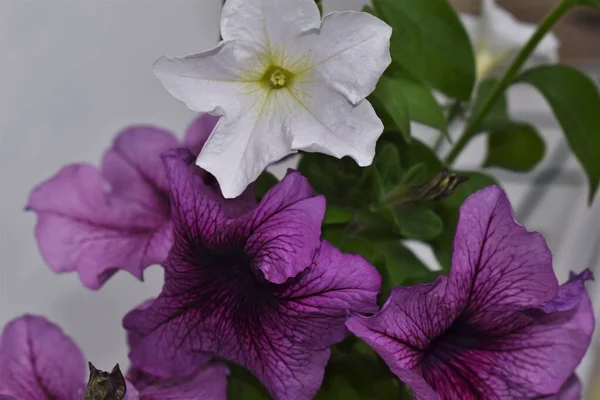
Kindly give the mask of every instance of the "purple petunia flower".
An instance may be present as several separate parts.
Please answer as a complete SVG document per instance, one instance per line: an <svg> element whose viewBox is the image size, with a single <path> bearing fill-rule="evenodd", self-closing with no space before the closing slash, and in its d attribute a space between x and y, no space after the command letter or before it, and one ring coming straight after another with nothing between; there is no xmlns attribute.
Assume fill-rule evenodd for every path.
<svg viewBox="0 0 600 400"><path fill-rule="evenodd" d="M396 287L380 312L373 317L351 316L347 323L349 329L365 341L386 361L392 372L411 387L417 399L526 399L555 394L572 375L590 343L594 322L589 298L582 283L592 277L589 271L571 277L569 282L559 287L552 268L550 251L541 235L529 232L514 221L511 206L504 192L497 187L489 187L469 197L462 206L455 238L451 272L448 277L441 276L434 283L406 287ZM554 399L567 399L578 391L578 382L573 378Z"/></svg>
<svg viewBox="0 0 600 400"><path fill-rule="evenodd" d="M164 151L181 146L175 136L164 130L149 126L135 126L119 133L112 146L105 154L100 171L91 165L82 163L66 166L53 177L37 186L30 195L27 208L37 213L38 219L35 234L42 256L54 272L66 272L77 271L83 284L90 289L99 289L118 269L125 269L141 280L145 267L162 262L166 257L172 244L172 229L167 179L160 156ZM201 115L187 130L183 144L197 155L219 118L208 115Z"/></svg>
<svg viewBox="0 0 600 400"><path fill-rule="evenodd" d="M130 312L124 319L124 327L142 338L129 354L133 364L149 373L160 376L183 375L192 371L213 356L240 364L253 372L275 398L299 400L312 398L321 384L331 345L342 340L347 334L344 322L348 311L361 312L376 312L376 297L381 285L381 279L377 271L360 256L342 254L326 242L320 240L320 229L325 209L325 198L313 195L309 182L298 173L290 171L285 178L271 189L258 205L249 209L237 200L226 200L206 188L194 163L194 156L186 150L176 150L163 155L171 187L175 241L165 265L165 285L159 297L150 305Z"/></svg>
<svg viewBox="0 0 600 400"><path fill-rule="evenodd" d="M10 322L5 328L0 339L0 399L37 400L67 400L82 399L86 387L85 364L83 356L74 342L58 327L42 317L27 315ZM189 376L167 380L133 372L129 372L125 400L162 400L192 398L200 398L206 400L226 400L226 370L223 364L210 364L199 369Z"/></svg>

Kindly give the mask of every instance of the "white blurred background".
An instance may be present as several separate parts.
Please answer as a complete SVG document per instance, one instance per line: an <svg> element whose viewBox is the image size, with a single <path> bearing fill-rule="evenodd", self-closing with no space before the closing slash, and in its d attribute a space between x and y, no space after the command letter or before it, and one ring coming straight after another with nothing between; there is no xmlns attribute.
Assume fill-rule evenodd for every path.
<svg viewBox="0 0 600 400"><path fill-rule="evenodd" d="M0 326L23 313L42 314L61 326L79 344L87 358L103 369L110 369L116 362L127 366L127 350L121 323L122 316L140 302L159 293L162 283L162 270L156 266L146 270L146 282L142 283L126 273L118 273L98 292L89 291L80 284L76 274L54 275L42 262L33 235L35 215L23 211L30 190L67 163L85 161L97 164L116 132L128 125L142 123L165 127L180 135L194 116L186 107L170 97L151 73L151 65L161 54L182 55L207 49L218 41L220 0L122 1L34 1L0 0ZM517 210L517 218L530 229L543 232L555 256L555 268L560 279L565 280L570 269L595 268L600 276L600 200L588 208L586 180L577 162L567 148L559 128L542 98L527 87L516 87L510 92L513 117L535 124L547 140L547 153L541 166L533 173L521 175L492 170L493 174L501 180ZM459 160L457 167L474 169L485 155L485 138L481 137L471 145ZM325 11L359 9L367 0L324 0ZM580 366L579 373L589 387L597 343ZM588 285L600 311L600 283ZM421 139L432 140L435 134L420 127L414 127ZM600 64L585 63L591 75L600 76ZM426 249L418 249L422 258L433 265L434 256Z"/></svg>

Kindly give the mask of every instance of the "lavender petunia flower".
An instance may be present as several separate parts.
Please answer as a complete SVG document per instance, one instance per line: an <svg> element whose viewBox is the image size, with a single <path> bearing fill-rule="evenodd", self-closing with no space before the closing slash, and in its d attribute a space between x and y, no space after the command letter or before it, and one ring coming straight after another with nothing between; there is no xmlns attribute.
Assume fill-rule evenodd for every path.
<svg viewBox="0 0 600 400"><path fill-rule="evenodd" d="M112 147L106 152L100 170L88 164L73 164L65 167L53 177L37 186L31 193L27 208L37 213L38 219L35 234L41 254L54 272L68 272L77 271L83 284L90 289L99 289L118 269L125 269L141 280L145 267L162 262L166 257L172 244L172 229L168 191L168 182L160 157L164 151L181 146L172 134L164 130L149 126L137 126L125 130L117 135ZM192 123L185 135L184 145L198 153L214 127L218 118L205 114Z"/></svg>
<svg viewBox="0 0 600 400"><path fill-rule="evenodd" d="M85 362L82 354L76 345L59 327L39 316L26 315L10 322L5 328L0 339L0 399L37 400L67 400L82 399L86 390ZM164 400L188 398L201 398L205 400L225 400L226 386L226 371L223 365L209 365L189 376L166 380L130 371L126 384L127 388L124 400ZM185 396L202 393L201 397Z"/></svg>
<svg viewBox="0 0 600 400"><path fill-rule="evenodd" d="M150 305L130 312L124 319L124 327L142 338L129 354L133 364L149 373L160 376L182 375L192 372L213 356L240 364L254 373L275 398L299 400L312 398L320 386L329 354L328 347L344 338L347 334L344 323L348 311L363 312L376 312L376 297L381 285L381 279L377 271L360 256L344 255L327 243L320 240L320 230L325 208L325 198L314 195L307 180L298 173L290 171L285 178L270 190L255 208L236 210L237 200L226 200L207 190L197 172L192 154L185 150L177 150L163 155L171 186L175 242L165 265L165 284L161 295Z"/></svg>
<svg viewBox="0 0 600 400"><path fill-rule="evenodd" d="M480 191L468 198L462 206L455 239L451 271L448 277L439 277L434 283L407 287L396 287L380 312L373 317L351 316L347 323L348 328L377 351L396 375L411 387L416 399L500 399L513 398L526 399L555 394L573 373L589 346L594 324L590 301L582 282L592 277L589 271L571 277L568 283L559 287L551 266L551 254L541 234L529 232L514 221L510 204L503 190L492 186ZM574 388L570 384L563 388L565 397Z"/></svg>

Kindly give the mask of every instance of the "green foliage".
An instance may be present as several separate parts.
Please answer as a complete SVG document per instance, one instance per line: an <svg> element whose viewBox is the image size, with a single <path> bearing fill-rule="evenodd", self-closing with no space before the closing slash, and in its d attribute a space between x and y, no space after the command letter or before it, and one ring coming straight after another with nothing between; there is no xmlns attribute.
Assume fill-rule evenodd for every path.
<svg viewBox="0 0 600 400"><path fill-rule="evenodd" d="M360 168L355 161L347 157L341 159L337 159L320 153L304 153L298 166L298 170L309 180L313 188L316 192L326 196L328 205L340 205L352 208L358 208L362 207L368 203L371 195L368 179L368 169Z"/></svg>
<svg viewBox="0 0 600 400"><path fill-rule="evenodd" d="M230 400L270 400L271 398L267 391L254 375L244 368L234 364L227 364L230 371L227 381L227 398Z"/></svg>
<svg viewBox="0 0 600 400"><path fill-rule="evenodd" d="M534 86L545 96L561 126L568 142L572 150L584 169L588 177L590 188L589 201L592 202L600 180L600 95L594 82L583 73L571 67L560 65L542 66L529 70L519 77L518 81L528 83Z"/></svg>
<svg viewBox="0 0 600 400"><path fill-rule="evenodd" d="M393 210L395 219L396 222L402 235L408 238L423 240L430 240L440 235L443 229L443 221L434 211L427 209L420 209L408 212L404 212L397 210Z"/></svg>
<svg viewBox="0 0 600 400"><path fill-rule="evenodd" d="M257 179L254 184L255 186L255 194L257 201L260 201L264 195L268 192L268 190L276 184L278 180L274 175L267 171L264 171Z"/></svg>
<svg viewBox="0 0 600 400"><path fill-rule="evenodd" d="M410 120L429 126L447 134L447 123L442 109L433 94L431 88L402 68L394 63L386 72L386 76L382 77L385 81L394 82L396 86L401 90L407 100L410 118Z"/></svg>
<svg viewBox="0 0 600 400"><path fill-rule="evenodd" d="M531 125L524 123L513 123L497 130L492 131L489 136L488 151L484 166L496 166L519 172L525 172L530 170L536 166L543 158L545 151L545 143L535 128Z"/></svg>
<svg viewBox="0 0 600 400"><path fill-rule="evenodd" d="M333 353L326 368L325 379L321 388L314 400L397 400L401 385L398 379L390 373L389 369L368 347L362 352L357 349L355 345L346 352L338 351Z"/></svg>
<svg viewBox="0 0 600 400"><path fill-rule="evenodd" d="M482 122L477 127L477 132L496 130L504 128L506 125L510 125L510 119L508 113L508 102L505 94L502 94L499 99L485 116ZM472 107L470 120L481 111L484 103L498 83L498 80L494 78L490 78L481 82L478 87L474 103Z"/></svg>
<svg viewBox="0 0 600 400"><path fill-rule="evenodd" d="M447 0L373 0L373 12L393 28L391 43L391 54L394 61L413 75L452 98L468 100L475 82L475 63L472 48L466 32L458 16Z"/></svg>
<svg viewBox="0 0 600 400"><path fill-rule="evenodd" d="M379 82L372 96L376 99L375 104L384 109L393 121L393 126L401 132L405 141L409 143L411 138L410 125L410 118L408 101L404 94L401 83L394 80L382 77Z"/></svg>

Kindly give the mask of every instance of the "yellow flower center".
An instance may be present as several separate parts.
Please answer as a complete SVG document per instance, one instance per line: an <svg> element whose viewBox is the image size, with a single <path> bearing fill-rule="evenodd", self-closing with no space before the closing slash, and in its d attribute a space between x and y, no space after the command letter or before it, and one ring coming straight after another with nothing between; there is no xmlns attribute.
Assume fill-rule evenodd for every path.
<svg viewBox="0 0 600 400"><path fill-rule="evenodd" d="M280 89L288 87L292 84L294 77L292 73L285 69L281 67L277 66L270 66L267 70L263 76L262 80L265 85L270 89Z"/></svg>

